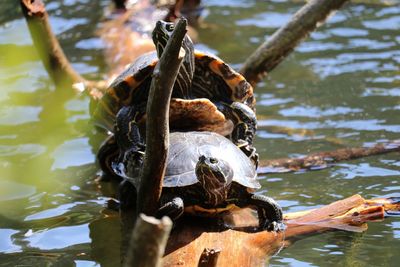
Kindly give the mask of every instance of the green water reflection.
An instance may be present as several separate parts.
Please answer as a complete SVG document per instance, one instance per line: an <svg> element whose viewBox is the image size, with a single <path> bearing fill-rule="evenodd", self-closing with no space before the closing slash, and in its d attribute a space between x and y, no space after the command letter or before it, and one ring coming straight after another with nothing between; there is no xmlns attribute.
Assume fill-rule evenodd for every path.
<svg viewBox="0 0 400 267"><path fill-rule="evenodd" d="M13 0L6 0L0 12L0 238L0 267L35 263L38 267L54 262L61 266L116 266L119 261L119 224L116 214L104 209L111 185L105 184L99 185L94 181L98 168L94 165L95 153L99 140L94 139L89 121L89 99L54 87L37 56L24 21ZM389 5L376 1L358 2L347 5L307 39L275 70L256 88L259 125L256 144L262 158L278 158L365 144L399 138L400 126L400 14L398 5ZM265 193L277 199L286 212L315 207L358 193L367 198L382 196L400 196L400 162L397 153L341 163L331 168L319 171L289 174L273 174L260 177ZM214 52L237 68L258 45L289 19L291 14L303 4L298 1L223 1L207 0L206 23L210 26L199 31L199 47ZM315 236L299 241L272 258L270 262L272 266L323 266L350 265L393 266L399 261L400 231L399 218L390 218L380 223L370 223L366 233L333 232ZM47 2L52 24L67 55L77 70L88 78L97 79L106 75L107 71L102 54L102 44L96 33L103 11L110 1L69 0Z"/></svg>

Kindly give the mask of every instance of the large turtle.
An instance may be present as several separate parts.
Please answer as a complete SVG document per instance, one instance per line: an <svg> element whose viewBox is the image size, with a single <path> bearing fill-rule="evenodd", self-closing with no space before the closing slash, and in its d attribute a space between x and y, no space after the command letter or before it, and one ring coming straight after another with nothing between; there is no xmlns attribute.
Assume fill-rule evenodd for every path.
<svg viewBox="0 0 400 267"><path fill-rule="evenodd" d="M174 86L170 106L170 125L172 131L178 130L183 131L196 130L217 132L227 136L249 156L257 165L258 157L252 144L256 129L256 117L254 113L255 100L251 85L238 73L216 56L193 49L193 44L188 36L185 36L182 46L186 52L185 57ZM116 78L100 101L94 113L94 117L97 124L110 131L114 131L115 116L122 107L126 106L132 109L124 114L131 116L126 119L142 125L145 118L145 113L152 73L174 28L172 23L158 21L153 32L153 40L157 50L142 56L133 63L120 75ZM116 142L112 138L107 140L98 153L98 159L102 166L110 166L110 151L117 149Z"/></svg>
<svg viewBox="0 0 400 267"><path fill-rule="evenodd" d="M175 132L170 134L170 145L167 157L167 164L159 210L156 215L160 217L166 215L175 220L185 212L202 216L212 216L231 209L249 207L258 211L259 228L264 229L278 231L283 229L282 218L282 211L278 204L271 198L253 192L261 187L257 179L256 168L250 159L236 146L228 139L216 133L210 132ZM116 172L127 179L121 184L120 197L122 210L135 204L136 189L139 185L139 175L144 155L144 150L138 149L143 141L136 125L131 128L131 139L127 140L127 145L132 147L132 153L128 153L125 158L125 162L115 165Z"/></svg>

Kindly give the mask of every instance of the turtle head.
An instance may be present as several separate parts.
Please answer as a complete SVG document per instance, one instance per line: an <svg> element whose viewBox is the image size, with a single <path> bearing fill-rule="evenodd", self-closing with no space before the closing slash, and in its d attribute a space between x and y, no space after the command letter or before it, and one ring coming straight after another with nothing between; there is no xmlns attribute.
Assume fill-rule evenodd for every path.
<svg viewBox="0 0 400 267"><path fill-rule="evenodd" d="M157 21L156 25L152 33L152 37L154 44L156 48L158 57L161 57L162 54L169 39L173 32L174 28L174 24L169 22L167 22L160 20L161 21Z"/></svg>
<svg viewBox="0 0 400 267"><path fill-rule="evenodd" d="M208 203L209 204L217 205L221 203L225 200L233 178L233 171L230 165L227 161L213 157L205 156L200 156L195 169L196 175L199 181L206 192L206 195Z"/></svg>

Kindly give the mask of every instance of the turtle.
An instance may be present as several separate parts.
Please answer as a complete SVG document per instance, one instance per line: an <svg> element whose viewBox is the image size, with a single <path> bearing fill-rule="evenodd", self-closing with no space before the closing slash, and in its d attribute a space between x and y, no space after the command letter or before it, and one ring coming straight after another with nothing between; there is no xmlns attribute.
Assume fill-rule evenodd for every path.
<svg viewBox="0 0 400 267"><path fill-rule="evenodd" d="M186 53L175 83L170 104L170 123L172 131L204 130L217 132L229 137L247 155L257 164L258 160L258 155L252 145L257 123L255 112L255 100L252 87L243 76L235 71L218 57L209 53L193 49L193 43L186 34L182 46ZM144 125L146 107L153 71L174 28L174 24L158 20L152 35L156 50L140 57L134 62L121 74L114 80L98 103L93 115L96 125L114 133L115 116L122 107L129 107L136 112L125 112L131 115L127 120L134 120L140 125ZM112 149L101 146L98 155L98 160L102 166L109 166L111 157L107 155ZM104 145L113 144L113 149L116 149L115 142L105 142Z"/></svg>
<svg viewBox="0 0 400 267"><path fill-rule="evenodd" d="M216 216L223 212L239 208L249 207L258 211L259 229L278 231L285 229L282 220L282 208L271 198L253 192L261 187L257 179L256 167L244 153L227 138L217 133L209 132L191 131L187 132L170 132L169 147L160 205L155 217L168 216L175 220L185 213L197 216ZM135 195L140 182L139 177L145 153L143 149L143 140L140 135L137 125L132 125L131 132L131 138L126 145L132 147L131 153L127 154L124 162L114 165L115 171L125 180L121 183L120 194L120 205L122 212L136 204Z"/></svg>

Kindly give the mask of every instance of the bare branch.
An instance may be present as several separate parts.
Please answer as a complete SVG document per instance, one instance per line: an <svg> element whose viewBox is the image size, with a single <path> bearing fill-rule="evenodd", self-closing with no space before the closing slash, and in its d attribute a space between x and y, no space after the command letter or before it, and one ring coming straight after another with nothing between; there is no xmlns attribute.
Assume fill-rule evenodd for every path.
<svg viewBox="0 0 400 267"><path fill-rule="evenodd" d="M106 82L101 82L87 81L75 71L66 57L58 41L51 28L45 6L41 0L20 0L21 9L26 20L32 39L34 45L47 72L57 87L70 87L75 84L74 88L80 91L87 89L92 98L97 98L101 97L101 91L106 89Z"/></svg>
<svg viewBox="0 0 400 267"><path fill-rule="evenodd" d="M376 144L375 146L371 147L346 148L333 151L327 151L314 153L305 157L297 158L286 158L270 160L263 160L259 162L258 174L273 173L292 172L302 170L312 170L326 168L331 164L336 162L360 158L370 156L383 154L400 151L400 140L396 140L381 144Z"/></svg>
<svg viewBox="0 0 400 267"><path fill-rule="evenodd" d="M48 20L48 15L42 0L20 0L21 8L26 19L33 42L42 61L47 71L56 85L65 84L71 84L85 81L74 69L73 69L61 48L57 39L52 31L51 27Z"/></svg>
<svg viewBox="0 0 400 267"><path fill-rule="evenodd" d="M141 182L138 195L138 212L150 215L154 214L158 207L158 204L162 189L162 181L164 176L166 165L166 160L169 143L169 105L173 86L185 53L182 47L182 41L186 33L187 20L181 19L177 24L173 33L167 44L163 53L153 72L153 78L150 89L147 107L146 136L146 154L143 169L141 176Z"/></svg>
<svg viewBox="0 0 400 267"><path fill-rule="evenodd" d="M272 70L297 46L299 42L318 26L335 10L339 9L347 0L312 0L307 2L299 11L294 14L291 20L277 31L252 54L246 61L240 71L244 76L253 86L261 80L266 74Z"/></svg>

